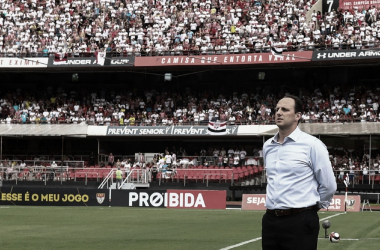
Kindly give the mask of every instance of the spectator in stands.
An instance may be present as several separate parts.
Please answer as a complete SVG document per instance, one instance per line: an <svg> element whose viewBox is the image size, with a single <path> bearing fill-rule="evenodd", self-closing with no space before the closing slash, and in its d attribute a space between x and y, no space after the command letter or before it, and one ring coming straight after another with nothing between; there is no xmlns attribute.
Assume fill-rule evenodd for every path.
<svg viewBox="0 0 380 250"><path fill-rule="evenodd" d="M229 160L228 156L226 155L224 155L223 158L223 166L226 167L228 166Z"/></svg>
<svg viewBox="0 0 380 250"><path fill-rule="evenodd" d="M339 167L339 174L338 179L340 183L342 183L344 178L345 172L346 169L347 171L346 165L345 163L343 164Z"/></svg>
<svg viewBox="0 0 380 250"><path fill-rule="evenodd" d="M217 161L217 166L219 167L223 166L223 157L222 153L219 153Z"/></svg>
<svg viewBox="0 0 380 250"><path fill-rule="evenodd" d="M20 164L20 169L25 169L26 167L26 163L22 160Z"/></svg>
<svg viewBox="0 0 380 250"><path fill-rule="evenodd" d="M240 155L240 166L242 166L246 165L245 163L247 152L243 149L245 148L242 148L239 153Z"/></svg>
<svg viewBox="0 0 380 250"><path fill-rule="evenodd" d="M91 152L90 156L89 157L89 162L91 166L94 166L95 164L95 157L94 152Z"/></svg>
<svg viewBox="0 0 380 250"><path fill-rule="evenodd" d="M235 153L233 159L233 165L234 167L238 167L240 162L240 157L238 153Z"/></svg>
<svg viewBox="0 0 380 250"><path fill-rule="evenodd" d="M108 165L112 167L113 167L115 159L114 158L113 154L111 152L110 155L108 157Z"/></svg>
<svg viewBox="0 0 380 250"><path fill-rule="evenodd" d="M125 157L120 164L121 169L122 168L126 168L125 167L127 163L127 159Z"/></svg>
<svg viewBox="0 0 380 250"><path fill-rule="evenodd" d="M132 168L132 163L131 159L128 159L125 165L124 166L125 171L126 175L128 175Z"/></svg>
<svg viewBox="0 0 380 250"><path fill-rule="evenodd" d="M117 168L121 168L121 163L120 159L117 159L117 161L115 165ZM123 167L124 169L124 166Z"/></svg>
<svg viewBox="0 0 380 250"><path fill-rule="evenodd" d="M172 155L169 153L165 155L165 161L166 165L170 168L172 163Z"/></svg>
<svg viewBox="0 0 380 250"><path fill-rule="evenodd" d="M215 165L217 165L218 161L218 159L220 152L217 148L214 148L213 154L212 152L214 162L212 163Z"/></svg>
<svg viewBox="0 0 380 250"><path fill-rule="evenodd" d="M363 184L368 184L369 182L368 176L369 172L367 171L369 171L368 166L366 162L365 161L361 167L363 178Z"/></svg>
<svg viewBox="0 0 380 250"><path fill-rule="evenodd" d="M139 154L136 160L136 161L140 163L140 165L146 164L145 163L146 159L145 158L145 154L140 152L139 153Z"/></svg>
<svg viewBox="0 0 380 250"><path fill-rule="evenodd" d="M206 151L203 147L200 152L200 161L202 165L206 160Z"/></svg>
<svg viewBox="0 0 380 250"><path fill-rule="evenodd" d="M158 172L158 167L156 163L155 162L152 166L151 170L152 176L152 181L155 182L156 182L156 180Z"/></svg>

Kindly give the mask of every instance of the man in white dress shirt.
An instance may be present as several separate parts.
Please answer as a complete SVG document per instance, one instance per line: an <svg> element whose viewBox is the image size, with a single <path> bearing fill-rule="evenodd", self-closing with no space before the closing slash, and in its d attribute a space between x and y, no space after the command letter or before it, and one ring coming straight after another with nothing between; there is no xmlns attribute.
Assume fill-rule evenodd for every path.
<svg viewBox="0 0 380 250"><path fill-rule="evenodd" d="M336 183L326 146L317 138L301 131L297 126L302 115L302 101L296 96L288 95L279 101L276 107L275 121L279 129L278 133L264 143L263 154L267 177L267 191L266 206L267 210L262 220L262 244L263 250L275 249L304 250L317 250L319 227L319 218L317 212L320 208L327 208L336 190Z"/></svg>

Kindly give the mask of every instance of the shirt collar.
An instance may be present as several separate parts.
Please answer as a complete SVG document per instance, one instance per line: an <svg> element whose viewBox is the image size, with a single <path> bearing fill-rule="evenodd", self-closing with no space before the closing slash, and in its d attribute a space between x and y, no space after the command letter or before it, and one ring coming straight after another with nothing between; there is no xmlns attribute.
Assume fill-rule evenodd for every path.
<svg viewBox="0 0 380 250"><path fill-rule="evenodd" d="M289 138L293 140L293 141L297 141L297 140L299 137L301 133L301 131L298 126L297 126L295 130L288 136L287 136L284 141L285 143L286 138ZM274 137L272 141L273 142L278 142L278 138L279 132L277 132Z"/></svg>

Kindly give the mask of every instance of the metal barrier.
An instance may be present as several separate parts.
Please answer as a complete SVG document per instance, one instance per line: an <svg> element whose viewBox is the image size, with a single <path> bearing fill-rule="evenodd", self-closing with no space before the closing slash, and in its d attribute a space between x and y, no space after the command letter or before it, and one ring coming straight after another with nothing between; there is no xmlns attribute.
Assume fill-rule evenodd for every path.
<svg viewBox="0 0 380 250"><path fill-rule="evenodd" d="M149 177L148 170L144 169L133 169L129 171L123 170L122 171L124 177L125 175L125 177L119 188L120 190L125 183L141 184L147 184L149 181ZM102 189L106 186L107 190L114 182L114 176L116 172L116 169L110 169L110 171L99 186L98 189Z"/></svg>
<svg viewBox="0 0 380 250"><path fill-rule="evenodd" d="M54 162L51 160L26 160L23 162L25 162L27 166L41 166L48 167L52 165L53 163ZM63 166L67 166L71 168L85 168L84 163L84 161L63 161L63 162ZM62 161L54 161L56 163L58 167L60 167L62 162Z"/></svg>
<svg viewBox="0 0 380 250"><path fill-rule="evenodd" d="M213 180L214 181L218 181L220 184L223 180L226 184L229 179L231 180L231 185L234 185L234 180L236 180L235 176L236 174L233 169L181 169L179 168L171 171L164 171L160 170L159 178L158 178L160 186L162 182L165 182L171 180L173 183L175 179L178 182L183 181L184 186L186 186L186 183L192 181L198 182L198 180L202 180L202 183L206 183L208 188L209 181ZM198 173L197 175L190 174L191 172ZM215 176L220 178L213 177Z"/></svg>
<svg viewBox="0 0 380 250"><path fill-rule="evenodd" d="M17 183L21 181L43 181L46 186L48 181L56 181L75 182L80 181L87 185L89 181L101 182L99 189L107 185L107 188L115 182L114 175L116 168L71 168L68 166L59 166L55 168L48 166L28 166L24 168L18 167L0 167L0 177L2 181L15 181ZM210 182L227 183L231 185L261 185L266 183L266 179L265 168L260 167L260 170L251 174L247 174L248 168L239 167L226 169L214 168L177 168L172 171L163 172L161 168L157 174L158 185L162 185L165 182L172 182L183 183L184 187L188 182L198 182L205 183L208 187ZM355 187L355 185L362 184L371 185L373 189L375 184L380 184L380 175L377 170L369 169L367 175L363 175L363 170L355 170L351 175L350 187ZM146 184L150 182L152 178L152 172L148 169L132 168L130 171L122 170L124 178L122 183ZM340 175L341 170L333 170L337 183L343 183L343 179L349 170L344 170L344 175Z"/></svg>
<svg viewBox="0 0 380 250"><path fill-rule="evenodd" d="M26 160L31 157L29 156L31 155L13 155L3 154L3 159L8 159L8 161L16 161L18 162L22 160ZM38 159L41 160L48 161L52 161L61 162L62 155L38 155ZM69 159L71 160L76 161L84 161L89 159L89 155L74 155L69 157L73 159ZM3 162L7 160L5 160L1 160L0 162ZM66 157L68 156L64 156L64 158Z"/></svg>
<svg viewBox="0 0 380 250"><path fill-rule="evenodd" d="M378 180L380 185L380 174L378 169L370 169L366 170L367 174L363 174L364 170L346 170L348 169L341 170L337 170L333 169L335 177L337 183L343 183L344 178L346 173L350 174L349 175L350 181L350 186L351 184L353 188L355 184L367 184L372 185L372 188ZM352 171L353 173L349 172ZM343 172L343 174L340 173Z"/></svg>
<svg viewBox="0 0 380 250"><path fill-rule="evenodd" d="M127 52L128 51L112 52L107 52L107 58L127 57L164 56L198 56L217 55L240 54L269 53L272 51L269 45L265 45L260 47L255 47L253 44L245 48L237 50L239 51L226 49L220 50L216 49L198 50L182 50L154 51L146 52L143 48L139 51ZM349 51L353 49L375 49L380 47L380 42L375 42L371 44L357 44L353 47L350 45L343 43L336 47L331 44L317 45L310 45L296 44L280 46L276 47L282 48L284 53L299 51L324 51L328 50L339 51ZM0 57L22 57L20 58L29 57L46 57L44 58L54 57L55 53L59 53L58 51L46 53L42 52L22 52L17 51L13 52L8 52L0 53ZM89 57L96 57L95 52L86 52L72 53L66 53L68 58Z"/></svg>
<svg viewBox="0 0 380 250"><path fill-rule="evenodd" d="M135 155L113 155L114 157L114 167L119 158L121 162L124 159L132 159L133 162L135 159ZM108 164L108 160L109 154L99 154L98 157L98 161L99 163L103 162L105 165L106 167Z"/></svg>

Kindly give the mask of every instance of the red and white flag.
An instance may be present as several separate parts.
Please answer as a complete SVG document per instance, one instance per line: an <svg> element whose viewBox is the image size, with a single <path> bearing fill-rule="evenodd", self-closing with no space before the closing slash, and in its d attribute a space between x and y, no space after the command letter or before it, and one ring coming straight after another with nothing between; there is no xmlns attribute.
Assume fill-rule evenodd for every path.
<svg viewBox="0 0 380 250"><path fill-rule="evenodd" d="M208 134L213 135L223 135L227 134L227 129L226 131L227 126L227 122L212 122L210 121L208 125Z"/></svg>
<svg viewBox="0 0 380 250"><path fill-rule="evenodd" d="M62 53L63 52L59 53L55 53L54 56L54 60L53 64L55 65L58 64L67 64L67 53Z"/></svg>

